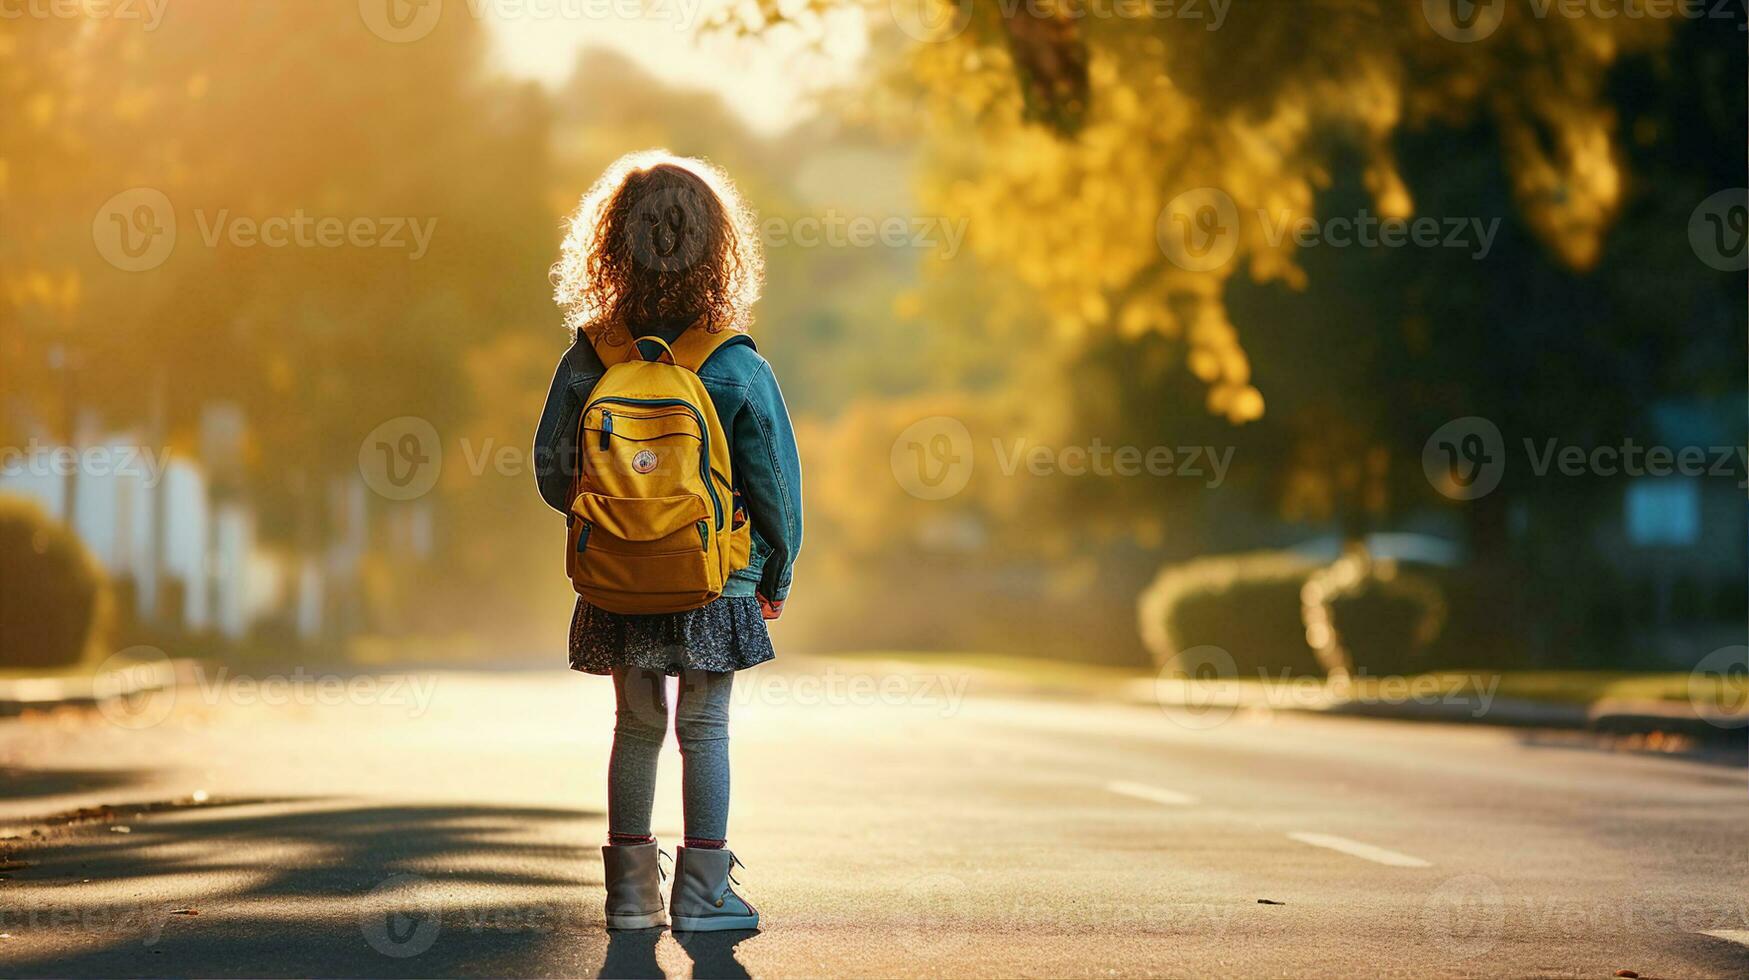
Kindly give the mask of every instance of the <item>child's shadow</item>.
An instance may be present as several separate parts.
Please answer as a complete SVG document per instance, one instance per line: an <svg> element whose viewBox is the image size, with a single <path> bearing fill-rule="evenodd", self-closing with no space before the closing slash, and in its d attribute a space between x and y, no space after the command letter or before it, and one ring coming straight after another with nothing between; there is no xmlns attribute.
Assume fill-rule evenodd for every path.
<svg viewBox="0 0 1749 980"><path fill-rule="evenodd" d="M751 975L735 955L735 948L742 942L758 934L758 930L729 930L727 931L674 933L675 939L693 962L692 976L698 980L748 980Z"/></svg>
<svg viewBox="0 0 1749 980"><path fill-rule="evenodd" d="M693 962L692 976L698 980L748 980L751 975L735 955L735 949L740 943L758 934L756 929L713 932L675 933L675 940ZM665 975L656 958L655 951L664 931L659 928L611 932L604 960L597 973L597 977L636 980L661 980Z"/></svg>
<svg viewBox="0 0 1749 980"><path fill-rule="evenodd" d="M665 980L665 974L657 962L655 949L664 932L662 927L636 930L618 930L610 932L604 960L596 975L602 978L626 978L630 980Z"/></svg>

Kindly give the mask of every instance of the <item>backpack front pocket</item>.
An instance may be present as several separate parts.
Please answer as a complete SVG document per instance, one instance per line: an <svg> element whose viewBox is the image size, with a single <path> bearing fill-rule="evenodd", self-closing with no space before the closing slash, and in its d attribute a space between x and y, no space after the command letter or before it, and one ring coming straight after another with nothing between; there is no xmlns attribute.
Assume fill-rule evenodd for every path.
<svg viewBox="0 0 1749 980"><path fill-rule="evenodd" d="M587 492L578 495L571 506L577 525L571 566L574 586L588 601L614 612L643 613L695 607L721 591L720 576L713 574L710 550L710 508L700 496L691 494L667 497L625 498Z"/></svg>
<svg viewBox="0 0 1749 980"><path fill-rule="evenodd" d="M702 498L695 494L660 497L615 497L593 492L583 492L573 501L572 512L588 530L587 535L579 534L578 551L585 554L595 550L644 556L703 551L709 542L698 531L701 524L708 530L710 509Z"/></svg>

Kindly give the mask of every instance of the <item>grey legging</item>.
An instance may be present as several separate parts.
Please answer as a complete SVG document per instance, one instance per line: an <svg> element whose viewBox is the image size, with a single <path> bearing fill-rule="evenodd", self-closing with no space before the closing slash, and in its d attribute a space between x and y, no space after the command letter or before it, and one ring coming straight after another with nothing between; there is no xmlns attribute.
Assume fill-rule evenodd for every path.
<svg viewBox="0 0 1749 980"><path fill-rule="evenodd" d="M680 674L675 727L683 762L682 785L685 836L692 839L725 840L729 802L728 714L734 673L690 670ZM668 710L665 674L637 668L620 667L613 670L617 718L608 774L608 830L615 835L649 835L658 761L667 728Z"/></svg>

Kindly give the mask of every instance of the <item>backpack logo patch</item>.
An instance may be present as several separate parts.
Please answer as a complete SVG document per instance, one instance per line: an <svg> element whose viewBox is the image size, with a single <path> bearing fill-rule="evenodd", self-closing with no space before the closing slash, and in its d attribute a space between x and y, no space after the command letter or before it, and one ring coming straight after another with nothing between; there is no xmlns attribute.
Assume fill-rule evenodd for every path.
<svg viewBox="0 0 1749 980"><path fill-rule="evenodd" d="M636 453L632 460L632 465L635 471L641 474L647 474L655 470L659 462L657 454L651 450L645 449Z"/></svg>

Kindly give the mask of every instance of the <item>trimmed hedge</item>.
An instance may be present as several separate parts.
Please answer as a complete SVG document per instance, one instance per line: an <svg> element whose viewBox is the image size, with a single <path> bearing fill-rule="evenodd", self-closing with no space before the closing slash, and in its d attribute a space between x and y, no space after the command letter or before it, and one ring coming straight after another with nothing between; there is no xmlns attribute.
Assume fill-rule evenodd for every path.
<svg viewBox="0 0 1749 980"><path fill-rule="evenodd" d="M1428 669L1430 647L1441 635L1448 614L1444 589L1428 575L1403 568L1393 560L1372 560L1360 555L1348 555L1311 575L1302 594L1302 611L1308 625L1307 635L1327 673L1405 674Z"/></svg>
<svg viewBox="0 0 1749 980"><path fill-rule="evenodd" d="M1300 606L1300 591L1317 564L1293 553L1269 551L1201 558L1165 567L1138 598L1139 625L1144 643L1158 665L1164 666L1183 650L1205 645L1217 646L1232 656L1241 676L1254 677L1259 672L1321 675L1321 670L1306 641Z"/></svg>
<svg viewBox="0 0 1749 980"><path fill-rule="evenodd" d="M15 497L0 497L0 667L33 669L65 667L79 663L98 638L96 634L108 602L105 574L79 539L66 526L48 516L35 502Z"/></svg>
<svg viewBox="0 0 1749 980"><path fill-rule="evenodd" d="M1205 645L1218 647L1232 656L1240 677L1327 674L1309 640L1305 603L1308 581L1319 581L1328 602L1320 611L1330 629L1318 635L1327 651L1345 652L1359 672L1372 675L1403 673L1430 668L1429 648L1438 638L1447 614L1444 585L1430 571L1410 570L1385 561L1361 566L1352 582L1342 582L1335 565L1321 565L1294 553L1269 551L1201 558L1164 568L1138 599L1139 626L1144 643L1158 665L1164 666L1182 651Z"/></svg>

